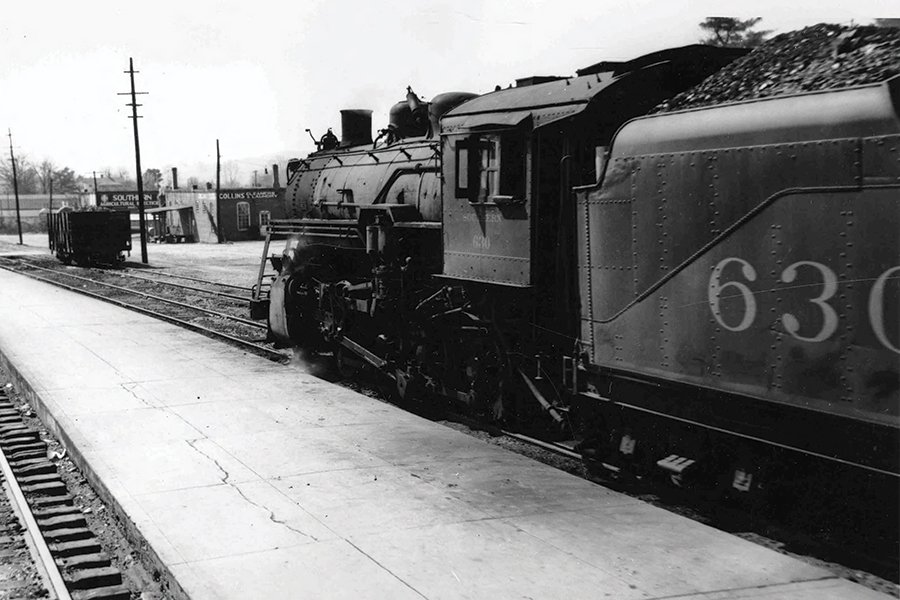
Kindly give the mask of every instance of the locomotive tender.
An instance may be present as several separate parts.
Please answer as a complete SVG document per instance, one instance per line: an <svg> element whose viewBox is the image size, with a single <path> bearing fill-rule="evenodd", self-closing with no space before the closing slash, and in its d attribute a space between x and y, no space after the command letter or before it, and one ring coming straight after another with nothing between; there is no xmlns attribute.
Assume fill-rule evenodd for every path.
<svg viewBox="0 0 900 600"><path fill-rule="evenodd" d="M602 63L586 75L496 91L485 95L444 94L425 105L413 93L391 110L391 125L373 144L365 114L345 111L344 138L289 164L288 220L272 222L251 310L257 318L268 317L271 336L282 343L333 349L340 362L358 358L390 377L401 399L460 403L480 414L533 432L541 423L576 438L588 462L616 471L663 471L678 483L699 482L737 494L794 497L809 475L820 485L851 487L865 508L895 513L900 461L900 119L900 80L642 117L662 101L690 87L734 58L735 52L692 45L621 63ZM269 286L263 276L270 240L288 238L283 255L270 257L278 273Z"/></svg>

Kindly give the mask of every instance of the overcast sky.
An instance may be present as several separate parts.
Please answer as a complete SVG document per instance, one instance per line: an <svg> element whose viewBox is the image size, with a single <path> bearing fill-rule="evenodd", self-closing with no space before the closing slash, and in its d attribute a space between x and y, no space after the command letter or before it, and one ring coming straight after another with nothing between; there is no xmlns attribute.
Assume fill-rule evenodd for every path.
<svg viewBox="0 0 900 600"><path fill-rule="evenodd" d="M697 42L701 33L697 25L706 16L764 17L759 27L779 33L822 22L868 24L876 17L900 17L898 0L693 1L633 0L418 1L338 0L253 1L163 0L142 3L96 0L60 2L20 2L5 7L0 25L0 128L12 128L15 151L35 159L49 158L82 174L107 168L134 170L133 137L125 98L115 94L130 89L126 71L129 57L134 57L138 89L150 92L140 99L142 166L168 170L172 165L208 181L215 175L193 172L215 163L215 138L221 139L223 161L238 161L244 174L262 166L270 155L303 155L312 149L306 127L319 136L330 126L340 135L340 108L374 109L374 128L384 127L390 105L404 98L407 84L426 99L445 91L485 92L532 74L572 75L577 69L602 60L629 59L654 50Z"/></svg>

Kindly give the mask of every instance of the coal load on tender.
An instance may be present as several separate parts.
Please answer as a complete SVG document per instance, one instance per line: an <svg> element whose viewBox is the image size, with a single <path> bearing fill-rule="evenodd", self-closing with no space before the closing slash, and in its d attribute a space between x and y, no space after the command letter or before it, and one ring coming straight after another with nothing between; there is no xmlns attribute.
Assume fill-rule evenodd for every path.
<svg viewBox="0 0 900 600"><path fill-rule="evenodd" d="M666 112L787 94L792 94L832 88L841 88L880 82L900 74L900 29L869 26L849 27L831 24L820 24L774 37L694 87L657 106L654 112Z"/></svg>

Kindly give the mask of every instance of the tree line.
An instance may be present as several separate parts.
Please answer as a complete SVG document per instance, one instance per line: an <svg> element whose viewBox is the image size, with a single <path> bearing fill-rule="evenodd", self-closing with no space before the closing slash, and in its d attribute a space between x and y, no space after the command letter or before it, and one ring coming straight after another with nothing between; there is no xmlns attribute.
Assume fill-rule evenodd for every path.
<svg viewBox="0 0 900 600"><path fill-rule="evenodd" d="M100 186L108 188L112 184L116 189L135 190L137 186L134 178L124 168L114 172L108 169L86 176L76 175L72 168L59 166L47 158L39 162L31 160L27 155L15 156L16 186L19 194L50 194L52 181L52 192L59 195L94 191L94 176ZM0 160L0 192L12 194L14 190L12 159ZM149 168L142 175L142 182L145 190L156 190L162 180L162 175L159 169Z"/></svg>
<svg viewBox="0 0 900 600"><path fill-rule="evenodd" d="M93 192L94 176L100 189L137 190L137 185L132 173L124 169L105 169L88 175L77 175L68 167L60 167L48 158L38 162L32 160L26 155L20 155L15 157L18 189L19 194L49 194L51 178L53 194ZM274 183L268 167L264 167L249 177L248 182L242 179L238 165L234 162L226 162L222 164L221 185L226 188L268 186ZM0 193L13 193L13 171L10 159L0 160ZM147 168L142 175L142 182L144 189L149 191L156 190L165 182L161 170L154 168ZM213 184L201 181L197 176L189 176L182 184L185 189L200 189Z"/></svg>
<svg viewBox="0 0 900 600"><path fill-rule="evenodd" d="M761 17L755 17L747 19L742 19L734 17L708 17L698 25L705 35L698 41L704 44L723 47L734 47L753 48L763 43L773 30L756 30L755 27L762 21ZM879 18L874 20L873 25L880 27L900 28L900 18Z"/></svg>
<svg viewBox="0 0 900 600"><path fill-rule="evenodd" d="M15 169L17 177L17 186L20 194L45 194L50 192L51 178L54 193L73 193L79 191L75 174L69 167L59 167L50 160L45 159L40 162L33 162L26 156L16 156L15 161ZM8 159L0 163L0 188L7 192L13 192L13 170L12 161Z"/></svg>

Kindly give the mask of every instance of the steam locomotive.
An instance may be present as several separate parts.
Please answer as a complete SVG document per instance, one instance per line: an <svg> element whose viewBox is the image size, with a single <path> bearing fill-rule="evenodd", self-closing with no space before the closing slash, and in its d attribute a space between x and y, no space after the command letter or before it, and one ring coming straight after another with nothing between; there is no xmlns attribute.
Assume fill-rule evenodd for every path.
<svg viewBox="0 0 900 600"><path fill-rule="evenodd" d="M401 401L450 404L521 430L574 439L589 465L619 474L663 473L678 485L702 485L730 494L796 505L799 499L815 500L824 489L895 524L900 472L900 247L900 77L875 85L778 97L646 116L655 105L692 86L736 57L735 51L690 45L617 63L600 63L574 77L523 80L515 87L481 95L449 93L424 103L412 92L391 110L390 124L373 143L368 111L343 111L343 139L323 139L318 151L288 164L287 220L272 221L250 310L256 318L268 318L271 337L282 344L332 350L341 366L361 361L386 376ZM287 239L283 253L268 255L272 240ZM264 276L267 259L278 273L269 284Z"/></svg>

